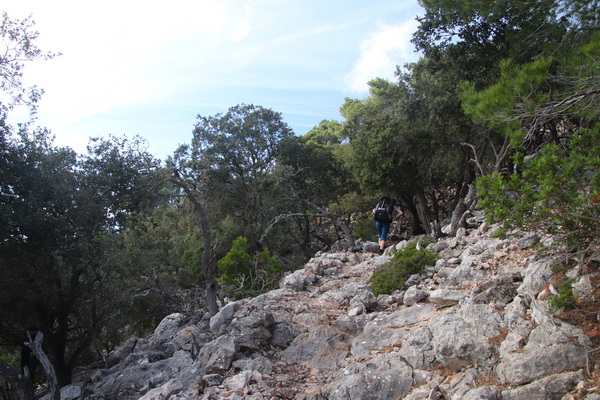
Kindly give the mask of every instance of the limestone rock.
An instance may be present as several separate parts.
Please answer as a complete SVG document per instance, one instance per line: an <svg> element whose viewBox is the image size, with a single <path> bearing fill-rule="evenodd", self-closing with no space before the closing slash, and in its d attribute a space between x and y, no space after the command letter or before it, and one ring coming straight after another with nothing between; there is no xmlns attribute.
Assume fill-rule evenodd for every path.
<svg viewBox="0 0 600 400"><path fill-rule="evenodd" d="M236 357L239 350L239 346L235 337L231 335L219 337L202 348L198 356L197 362L199 361L204 368L206 374L213 374L215 373L222 374L228 370Z"/></svg>
<svg viewBox="0 0 600 400"><path fill-rule="evenodd" d="M491 236L499 226L464 231L457 237L441 238L431 247L441 258L421 275L409 277L407 286L389 295L373 296L366 282L374 271L390 259L369 253L355 252L317 253L305 266L281 279L280 288L253 298L229 303L212 317L200 312L169 314L148 338L130 338L107 356L104 364L85 369L79 368L73 385L63 388L64 392L73 391L72 400L92 398L195 400L224 399L262 400L280 398L301 400L402 398L412 400L460 399L464 400L567 399L585 392L585 376L580 370L587 364L586 354L593 347L584 331L549 314L549 303L538 295L546 287L551 294L555 260L550 256L535 256L535 245L517 241L527 233L499 240ZM574 269L566 275L577 280L573 290L583 296L593 288L593 277ZM401 242L393 247L400 249L409 242ZM483 218L476 217L472 223L481 223Z"/></svg>
<svg viewBox="0 0 600 400"><path fill-rule="evenodd" d="M167 399L176 393L180 392L183 388L182 383L178 379L174 378L163 385L157 388L151 390L144 395L138 400L160 400Z"/></svg>
<svg viewBox="0 0 600 400"><path fill-rule="evenodd" d="M549 376L526 385L513 389L503 391L500 396L500 400L535 400L558 399L562 399L564 395L568 392L580 381L584 378L582 371L567 372Z"/></svg>
<svg viewBox="0 0 600 400"><path fill-rule="evenodd" d="M293 290L300 291L304 291L309 282L305 274L304 270L298 270L284 277L281 284L281 287Z"/></svg>
<svg viewBox="0 0 600 400"><path fill-rule="evenodd" d="M520 294L526 294L533 298L535 297L544 286L549 283L551 278L554 274L553 267L556 262L552 257L546 258L534 261L529 264L524 273L523 282L516 291Z"/></svg>
<svg viewBox="0 0 600 400"><path fill-rule="evenodd" d="M435 290L429 292L428 301L432 303L445 306L450 305L458 304L459 301L469 295L469 291L465 290L443 289L444 288Z"/></svg>
<svg viewBox="0 0 600 400"><path fill-rule="evenodd" d="M496 310L486 305L475 304L453 309L443 313L438 314L431 318L428 327L432 333L432 341L435 357L438 363L450 366L454 369L459 369L466 366L476 364L484 366L490 366L495 364L494 352L489 338L499 335L499 329L504 326L502 319Z"/></svg>
<svg viewBox="0 0 600 400"><path fill-rule="evenodd" d="M312 368L334 370L339 368L339 362L347 357L349 353L349 348L346 335L333 327L327 326L318 326L306 333L299 335L282 354L282 359L290 363L304 363Z"/></svg>
<svg viewBox="0 0 600 400"><path fill-rule="evenodd" d="M224 307L216 314L210 319L210 325L209 327L211 332L216 335L222 335L227 328L227 324L232 320L235 314L241 307L239 302L234 302L228 304Z"/></svg>
<svg viewBox="0 0 600 400"><path fill-rule="evenodd" d="M411 286L406 292L403 299L403 303L408 306L411 306L419 302L427 297L427 293L424 291L419 289L415 286Z"/></svg>
<svg viewBox="0 0 600 400"><path fill-rule="evenodd" d="M497 374L501 382L512 385L523 385L542 378L547 375L577 366L585 366L587 358L586 353L591 346L588 336L579 328L562 322L559 326L549 321L534 328L528 336L528 340L521 350L507 349L501 348L500 361L497 367Z"/></svg>
<svg viewBox="0 0 600 400"><path fill-rule="evenodd" d="M344 369L340 377L323 389L327 399L336 400L353 400L357 399L372 400L403 398L403 395L409 392L412 387L412 369L407 365L398 359L394 359L393 355L381 355L374 358L371 363L361 367Z"/></svg>
<svg viewBox="0 0 600 400"><path fill-rule="evenodd" d="M365 356L370 354L371 350L381 347L393 345L408 335L408 333L414 325L429 320L435 313L435 307L432 305L424 305L416 304L410 307L405 308L388 315L381 315L368 322L362 333L355 337L352 343L352 354L356 356Z"/></svg>

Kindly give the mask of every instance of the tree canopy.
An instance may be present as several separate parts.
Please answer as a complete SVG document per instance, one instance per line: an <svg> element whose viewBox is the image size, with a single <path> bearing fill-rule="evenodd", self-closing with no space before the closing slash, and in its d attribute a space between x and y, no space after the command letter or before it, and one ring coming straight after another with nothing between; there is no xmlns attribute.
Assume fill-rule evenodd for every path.
<svg viewBox="0 0 600 400"><path fill-rule="evenodd" d="M114 308L116 302L126 301L124 286L133 271L119 270L112 257L122 245L119 233L127 227L130 220L156 200L156 181L152 181L153 159L150 155L134 156L135 148L127 141L100 141L90 147L90 155L80 159L71 149L53 147L47 131L21 132L12 136L9 127L2 125L3 151L1 174L2 189L0 200L1 235L0 240L0 272L3 277L0 281L0 340L2 344L21 345L26 339L26 330L40 330L45 336L45 347L57 373L59 384L70 382L70 373L76 361L99 335L103 326L121 316Z"/></svg>

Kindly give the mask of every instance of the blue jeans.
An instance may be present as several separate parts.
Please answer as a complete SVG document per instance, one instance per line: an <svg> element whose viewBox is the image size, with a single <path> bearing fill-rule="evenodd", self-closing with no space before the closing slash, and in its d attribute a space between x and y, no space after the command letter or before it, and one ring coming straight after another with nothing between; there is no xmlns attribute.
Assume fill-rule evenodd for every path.
<svg viewBox="0 0 600 400"><path fill-rule="evenodd" d="M385 241L387 238L391 223L384 223L376 221L376 227L378 232L379 238L379 240L381 240Z"/></svg>

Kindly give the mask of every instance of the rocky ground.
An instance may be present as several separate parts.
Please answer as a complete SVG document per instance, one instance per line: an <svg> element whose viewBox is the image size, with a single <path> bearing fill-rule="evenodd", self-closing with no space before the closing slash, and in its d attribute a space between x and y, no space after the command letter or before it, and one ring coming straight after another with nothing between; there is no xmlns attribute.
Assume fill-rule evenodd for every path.
<svg viewBox="0 0 600 400"><path fill-rule="evenodd" d="M441 257L425 274L412 276L401 291L375 298L366 283L374 270L389 260L390 254L406 245L405 241L389 248L382 257L373 253L374 244L364 243L360 252L318 253L305 267L286 276L278 289L255 298L230 303L214 316L173 314L166 318L149 338L131 338L108 357L103 365L78 371L74 384L63 389L62 399L292 399L296 400L339 399L485 399L490 400L523 399L600 399L600 328L598 320L600 254L589 251L585 256L546 251L552 239L518 232L501 239L484 223L476 229L459 232L457 237L441 239L429 247ZM560 293L561 282L572 279L576 307L550 312L549 299Z"/></svg>

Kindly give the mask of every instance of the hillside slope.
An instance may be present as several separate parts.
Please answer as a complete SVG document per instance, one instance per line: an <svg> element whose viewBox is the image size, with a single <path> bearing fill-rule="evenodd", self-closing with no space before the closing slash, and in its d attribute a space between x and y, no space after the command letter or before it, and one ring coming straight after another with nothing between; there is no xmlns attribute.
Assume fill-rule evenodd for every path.
<svg viewBox="0 0 600 400"><path fill-rule="evenodd" d="M552 239L519 233L500 239L484 224L475 229L439 240L430 247L442 257L421 276L412 276L402 291L374 298L366 283L374 270L388 260L390 252L405 245L404 241L380 256L367 252L319 253L304 268L286 276L278 289L252 299L229 303L215 316L173 314L167 317L149 338L131 338L107 358L105 366L78 371L74 384L63 389L63 399L322 399L521 399L600 399L596 362L598 346L598 254L577 262L571 270L557 271L556 266L575 255L551 254L539 250ZM577 313L550 314L548 298L559 288L558 281L566 276L573 280L573 292L580 298Z"/></svg>

